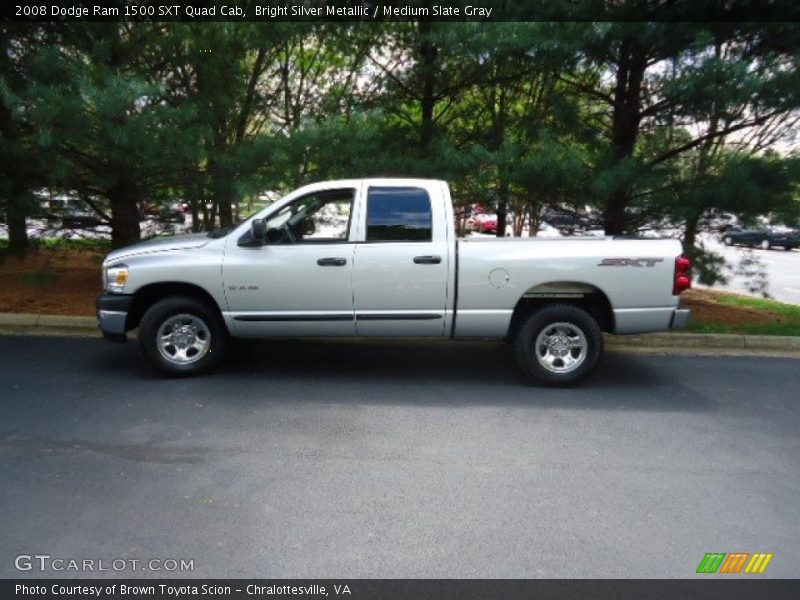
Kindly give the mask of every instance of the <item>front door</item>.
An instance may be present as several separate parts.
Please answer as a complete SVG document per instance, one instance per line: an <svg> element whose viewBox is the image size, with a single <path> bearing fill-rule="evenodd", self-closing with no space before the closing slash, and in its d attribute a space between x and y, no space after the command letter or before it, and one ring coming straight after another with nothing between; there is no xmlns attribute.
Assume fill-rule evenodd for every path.
<svg viewBox="0 0 800 600"><path fill-rule="evenodd" d="M223 279L228 308L225 315L240 336L351 336L355 334L353 306L353 262L355 245L349 242L351 217L356 193L356 189L335 189L311 193L300 197L266 219L269 243L259 247L239 247L234 239L229 242L223 265Z"/></svg>

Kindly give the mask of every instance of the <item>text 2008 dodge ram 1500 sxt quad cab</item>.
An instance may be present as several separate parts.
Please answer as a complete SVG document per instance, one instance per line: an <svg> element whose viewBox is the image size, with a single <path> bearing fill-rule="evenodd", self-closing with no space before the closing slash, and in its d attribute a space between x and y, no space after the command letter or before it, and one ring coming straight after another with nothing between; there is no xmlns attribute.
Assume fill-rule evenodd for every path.
<svg viewBox="0 0 800 600"><path fill-rule="evenodd" d="M509 339L523 372L544 383L566 383L580 379L595 369L603 349L602 331L623 335L683 327L690 312L679 308L678 295L690 285L688 260L682 257L679 241L596 238L533 239L456 239L449 187L443 181L410 179L369 179L320 182L298 189L230 231L153 240L114 251L103 262L105 291L97 300L99 326L107 339L125 341L127 331L137 327L142 352L153 366L169 375L189 375L209 370L223 358L231 337L411 337L453 339Z"/></svg>

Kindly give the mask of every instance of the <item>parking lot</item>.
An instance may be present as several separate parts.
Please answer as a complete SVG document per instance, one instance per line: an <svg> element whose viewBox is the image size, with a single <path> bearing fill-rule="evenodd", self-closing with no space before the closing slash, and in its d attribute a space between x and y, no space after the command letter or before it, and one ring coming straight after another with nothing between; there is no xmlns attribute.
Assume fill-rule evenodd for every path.
<svg viewBox="0 0 800 600"><path fill-rule="evenodd" d="M751 251L763 264L767 273L769 282L768 293L778 301L795 304L800 304L800 249L785 251L781 248L766 250L755 248ZM721 254L729 265L735 267L741 260L743 255L747 252L747 248L736 246L726 247L719 239L719 234L704 234L700 237L707 249ZM732 275L728 284L718 287L731 291L742 293L747 293L747 282L744 277Z"/></svg>
<svg viewBox="0 0 800 600"><path fill-rule="evenodd" d="M79 574L15 570L13 558L22 553L68 558L192 558L194 571L174 576L231 577L691 577L706 552L769 552L775 555L763 577L792 577L800 560L800 408L797 402L797 360L738 357L677 357L610 354L588 385L570 389L533 388L520 378L508 347L498 344L307 342L243 344L229 363L211 377L166 381L150 373L133 345L115 347L96 339L0 337L2 396L0 403L0 511L0 577L49 577ZM135 577L154 573L125 571L93 575Z"/></svg>

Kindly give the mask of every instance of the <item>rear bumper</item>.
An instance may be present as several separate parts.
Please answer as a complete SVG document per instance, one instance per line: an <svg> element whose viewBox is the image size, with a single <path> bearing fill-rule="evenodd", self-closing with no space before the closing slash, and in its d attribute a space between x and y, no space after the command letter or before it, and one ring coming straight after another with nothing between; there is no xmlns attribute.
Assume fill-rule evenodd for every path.
<svg viewBox="0 0 800 600"><path fill-rule="evenodd" d="M615 326L614 333L618 335L626 335L647 333L684 328L689 324L690 310L671 306L667 307L614 309Z"/></svg>
<svg viewBox="0 0 800 600"><path fill-rule="evenodd" d="M133 303L133 295L111 294L102 294L96 298L96 310L98 321L98 326L106 340L123 343L127 341L127 317Z"/></svg>
<svg viewBox="0 0 800 600"><path fill-rule="evenodd" d="M691 318L691 310L687 309L676 309L673 313L672 318L670 324L670 329L682 329L688 326Z"/></svg>

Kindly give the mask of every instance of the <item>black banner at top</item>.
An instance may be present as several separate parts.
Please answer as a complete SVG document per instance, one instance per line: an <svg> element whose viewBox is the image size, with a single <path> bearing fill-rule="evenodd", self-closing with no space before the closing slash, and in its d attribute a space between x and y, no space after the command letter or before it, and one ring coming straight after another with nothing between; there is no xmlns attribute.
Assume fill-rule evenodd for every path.
<svg viewBox="0 0 800 600"><path fill-rule="evenodd" d="M370 22L419 20L488 22L519 21L777 21L800 21L800 3L793 0L403 0L88 0L39 0L12 0L2 6L3 22L26 22L83 21L87 22L206 21L254 22L295 21L318 22Z"/></svg>

